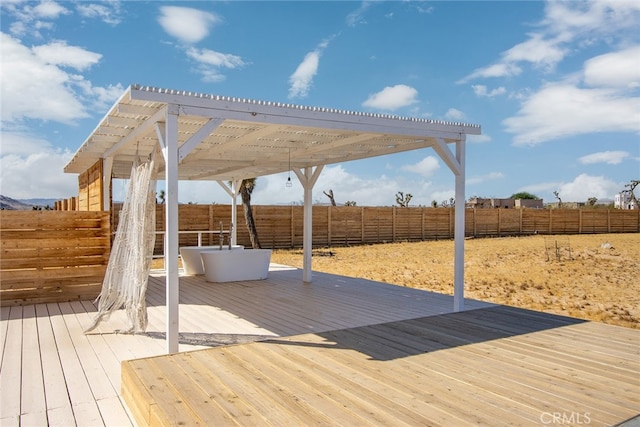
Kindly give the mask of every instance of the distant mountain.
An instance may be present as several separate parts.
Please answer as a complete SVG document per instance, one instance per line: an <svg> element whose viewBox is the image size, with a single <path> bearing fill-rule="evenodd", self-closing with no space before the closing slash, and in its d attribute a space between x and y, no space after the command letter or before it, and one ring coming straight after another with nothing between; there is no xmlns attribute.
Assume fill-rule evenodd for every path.
<svg viewBox="0 0 640 427"><path fill-rule="evenodd" d="M31 205L31 206L44 207L48 206L52 208L54 207L56 201L61 200L59 199L38 198L34 198L32 199L19 199L20 202Z"/></svg>
<svg viewBox="0 0 640 427"><path fill-rule="evenodd" d="M41 207L43 208L47 206L53 207L57 199L25 199L17 200L0 194L0 209L11 210L31 210L35 207Z"/></svg>

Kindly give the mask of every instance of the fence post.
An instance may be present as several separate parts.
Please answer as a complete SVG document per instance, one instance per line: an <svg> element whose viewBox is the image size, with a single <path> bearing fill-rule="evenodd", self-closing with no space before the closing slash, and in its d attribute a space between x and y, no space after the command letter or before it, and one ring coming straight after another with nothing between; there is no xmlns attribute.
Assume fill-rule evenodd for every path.
<svg viewBox="0 0 640 427"><path fill-rule="evenodd" d="M331 206L327 206L327 217L328 219L327 224L328 222L327 229L327 246L331 247L332 245L332 232L331 234L332 226L332 217L331 213L332 211Z"/></svg>
<svg viewBox="0 0 640 427"><path fill-rule="evenodd" d="M365 225L364 227L365 221L365 211L364 213L365 208L364 207L360 207L361 213L360 217L361 223L361 242L362 244L365 240Z"/></svg>
<svg viewBox="0 0 640 427"><path fill-rule="evenodd" d="M522 235L523 229L523 213L524 207L521 207L519 213L519 234Z"/></svg>
<svg viewBox="0 0 640 427"><path fill-rule="evenodd" d="M396 240L396 208L394 205L392 208L392 241L395 242Z"/></svg>
<svg viewBox="0 0 640 427"><path fill-rule="evenodd" d="M453 208L446 208L449 209L449 238L453 238L453 211L454 213Z"/></svg>
<svg viewBox="0 0 640 427"><path fill-rule="evenodd" d="M579 224L578 233L581 234L582 234L583 230L583 211L581 208L579 211Z"/></svg>

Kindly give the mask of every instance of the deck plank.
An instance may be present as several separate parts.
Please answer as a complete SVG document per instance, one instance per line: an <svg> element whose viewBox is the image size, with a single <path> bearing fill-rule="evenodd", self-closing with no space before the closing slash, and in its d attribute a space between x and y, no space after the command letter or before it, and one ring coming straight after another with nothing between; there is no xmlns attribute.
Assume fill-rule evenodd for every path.
<svg viewBox="0 0 640 427"><path fill-rule="evenodd" d="M40 345L43 378L47 407L48 421L50 425L71 425L75 424L73 413L68 395L65 376L62 367L54 335L48 308L46 304L39 304L35 306L38 323L38 330Z"/></svg>
<svg viewBox="0 0 640 427"><path fill-rule="evenodd" d="M0 309L0 369L1 369L5 348L6 343L7 331L9 322L10 306L2 306Z"/></svg>
<svg viewBox="0 0 640 427"><path fill-rule="evenodd" d="M9 313L5 344L6 351L3 353L2 365L0 369L0 413L4 419L6 418L19 420L21 413L20 403L21 397L19 392L22 380L22 316L23 308L18 306L12 306Z"/></svg>
<svg viewBox="0 0 640 427"><path fill-rule="evenodd" d="M21 423L27 425L41 425L46 424L47 417L46 416L47 409L41 358L41 353L36 314L36 310L34 305L28 305L23 308L23 336L22 365L21 404L21 419L24 413L29 420L29 424Z"/></svg>
<svg viewBox="0 0 640 427"><path fill-rule="evenodd" d="M62 368L65 376L67 387L67 391L70 399L75 420L77 425L103 425L99 410L84 372L82 362L78 357L63 314L58 304L47 304L51 317L51 321Z"/></svg>

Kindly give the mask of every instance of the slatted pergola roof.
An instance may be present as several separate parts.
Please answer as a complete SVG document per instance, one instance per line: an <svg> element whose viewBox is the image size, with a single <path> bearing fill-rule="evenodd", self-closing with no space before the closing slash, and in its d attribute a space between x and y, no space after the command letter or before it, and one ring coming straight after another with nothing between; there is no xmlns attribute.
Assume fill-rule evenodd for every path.
<svg viewBox="0 0 640 427"><path fill-rule="evenodd" d="M449 166L453 156L444 145L458 141L468 134L480 134L480 127L476 125L311 107L137 86L130 86L113 106L75 154L64 170L69 173L82 173L100 159L113 158L111 172L112 178L128 178L135 154L146 156L158 145L157 123L162 123L167 112L178 115L179 180L227 180L257 177L300 168L337 163L429 147L433 147Z"/></svg>
<svg viewBox="0 0 640 427"><path fill-rule="evenodd" d="M164 179L166 191L165 224L165 254L167 322L167 352L178 352L179 289L178 254L178 180L203 180L218 181L232 197L232 223L235 223L236 202L240 180L293 170L304 189L303 282L311 282L312 220L312 188L325 165L432 147L455 175L456 196L455 200L454 311L462 310L464 303L464 241L465 227L464 210L465 150L466 134L481 134L480 126L476 125L339 110L243 99L134 85L128 88L85 141L65 168L65 172L82 174L101 160L104 173L103 194L108 196L112 178L129 178L134 158L147 156L156 149L161 149L159 179ZM233 182L231 191L224 182Z"/></svg>

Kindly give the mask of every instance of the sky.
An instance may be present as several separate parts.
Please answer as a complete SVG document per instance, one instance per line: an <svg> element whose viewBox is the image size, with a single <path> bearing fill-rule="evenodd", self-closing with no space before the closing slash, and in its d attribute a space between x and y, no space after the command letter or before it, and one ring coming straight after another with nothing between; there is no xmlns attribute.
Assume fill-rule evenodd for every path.
<svg viewBox="0 0 640 427"><path fill-rule="evenodd" d="M41 1L1 0L0 5L0 116L0 194L14 198L67 198L78 194L77 174L64 174L63 168L124 91L133 84L267 101L478 124L483 134L467 136L465 197L507 198L517 192L528 192L548 201L578 202L610 200L640 175L640 1L617 0L591 1L361 1L221 1ZM329 203L323 192L333 190L337 204L353 201L360 206L392 206L399 191L413 195L409 206L441 204L455 195L455 176L431 148L411 152L326 166L313 190L315 203ZM251 200L255 204L298 204L303 200L303 190L292 173L293 187L286 187L287 174L259 177ZM183 203L231 203L217 183L180 182L178 199ZM119 180L114 181L114 199L121 200L128 182Z"/></svg>

